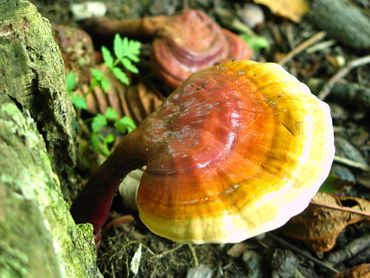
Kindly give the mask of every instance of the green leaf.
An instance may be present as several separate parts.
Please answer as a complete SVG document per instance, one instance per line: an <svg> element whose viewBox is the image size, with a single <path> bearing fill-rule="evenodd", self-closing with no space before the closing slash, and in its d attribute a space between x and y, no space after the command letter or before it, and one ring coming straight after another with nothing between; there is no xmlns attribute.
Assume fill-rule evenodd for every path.
<svg viewBox="0 0 370 278"><path fill-rule="evenodd" d="M76 82L75 75L73 71L70 71L67 76L66 79L66 83L67 89L70 94L72 93L76 86Z"/></svg>
<svg viewBox="0 0 370 278"><path fill-rule="evenodd" d="M128 58L132 61L135 62L139 62L140 60L137 54L131 53L127 53L126 56Z"/></svg>
<svg viewBox="0 0 370 278"><path fill-rule="evenodd" d="M122 47L124 51L125 56L126 54L126 53L129 49L129 41L127 37L124 37L122 40Z"/></svg>
<svg viewBox="0 0 370 278"><path fill-rule="evenodd" d="M131 51L130 52L137 55L138 54L140 53L141 43L139 41L131 40L129 42L129 47Z"/></svg>
<svg viewBox="0 0 370 278"><path fill-rule="evenodd" d="M130 60L126 58L124 58L120 60L124 67L129 71L135 73L139 73L139 72L136 66L134 66Z"/></svg>
<svg viewBox="0 0 370 278"><path fill-rule="evenodd" d="M71 96L73 105L78 109L82 109L86 110L87 109L87 105L86 101L84 97L80 95L72 94Z"/></svg>
<svg viewBox="0 0 370 278"><path fill-rule="evenodd" d="M108 107L105 113L105 118L109 121L114 121L118 119L118 114L115 110L114 108L110 107Z"/></svg>
<svg viewBox="0 0 370 278"><path fill-rule="evenodd" d="M102 88L105 93L108 93L110 87L110 83L109 79L105 78L103 78L100 83L100 84Z"/></svg>
<svg viewBox="0 0 370 278"><path fill-rule="evenodd" d="M101 51L102 49L102 53L103 59L107 67L111 69L113 66L113 61L114 63L113 57L110 51L104 46L102 46Z"/></svg>
<svg viewBox="0 0 370 278"><path fill-rule="evenodd" d="M138 56L140 53L141 43L137 41L133 40L128 40L125 49L125 57L126 57L132 61L134 62L138 62L140 60Z"/></svg>
<svg viewBox="0 0 370 278"><path fill-rule="evenodd" d="M103 137L102 134L98 133L93 133L90 138L93 148L97 151L101 153L106 156L109 156L110 152L108 145L105 141L106 138Z"/></svg>
<svg viewBox="0 0 370 278"><path fill-rule="evenodd" d="M101 140L99 139L100 135L101 134L96 133L92 133L90 138L93 148L97 151L99 151L99 148Z"/></svg>
<svg viewBox="0 0 370 278"><path fill-rule="evenodd" d="M326 179L322 185L320 186L319 191L319 192L332 193L338 191L338 179L335 175L331 174L326 178Z"/></svg>
<svg viewBox="0 0 370 278"><path fill-rule="evenodd" d="M115 141L115 137L114 134L110 133L104 138L104 142L106 145L114 142Z"/></svg>
<svg viewBox="0 0 370 278"><path fill-rule="evenodd" d="M136 127L136 125L134 121L129 117L125 116L126 117L123 117L117 121L115 122L114 126L118 132L125 133L125 132L129 132L133 131Z"/></svg>
<svg viewBox="0 0 370 278"><path fill-rule="evenodd" d="M266 38L259 36L253 36L246 34L242 34L241 37L253 50L256 53L263 49L270 49L270 44Z"/></svg>
<svg viewBox="0 0 370 278"><path fill-rule="evenodd" d="M116 78L122 82L124 84L129 85L130 83L128 78L126 74L119 68L118 67L114 67L112 70L112 71Z"/></svg>
<svg viewBox="0 0 370 278"><path fill-rule="evenodd" d="M115 56L119 59L123 57L124 53L124 48L122 42L122 40L119 34L115 34L113 45L113 48Z"/></svg>
<svg viewBox="0 0 370 278"><path fill-rule="evenodd" d="M91 68L91 72L93 79L93 80L100 81L103 79L103 72L100 70L93 68Z"/></svg>
<svg viewBox="0 0 370 278"><path fill-rule="evenodd" d="M107 121L105 117L101 114L97 114L92 120L91 125L91 129L93 133L99 133L101 129L107 125Z"/></svg>
<svg viewBox="0 0 370 278"><path fill-rule="evenodd" d="M110 151L108 145L104 143L102 143L99 150L100 150L101 153L107 157L110 155Z"/></svg>

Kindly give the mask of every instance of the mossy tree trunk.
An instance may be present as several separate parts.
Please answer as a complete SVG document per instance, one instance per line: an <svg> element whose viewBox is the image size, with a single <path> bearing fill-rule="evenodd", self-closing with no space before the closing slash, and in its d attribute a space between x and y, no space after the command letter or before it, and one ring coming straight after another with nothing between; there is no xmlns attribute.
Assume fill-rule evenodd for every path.
<svg viewBox="0 0 370 278"><path fill-rule="evenodd" d="M74 141L75 133L73 126L74 122L74 110L66 92L64 67L58 46L52 40L49 22L38 13L34 6L26 1L14 0L0 0L0 92L8 95L21 107L29 111L44 139L55 170L61 179L68 180L68 168L75 166L76 152Z"/></svg>
<svg viewBox="0 0 370 278"><path fill-rule="evenodd" d="M74 115L73 108L66 92L63 62L57 46L52 39L49 23L39 14L34 6L25 0L0 0L0 214L0 277L93 277L100 276L95 264L96 257L91 225L76 226L69 212L68 204L64 201L58 178L66 172L66 165L72 168L75 160L75 150L73 124Z"/></svg>

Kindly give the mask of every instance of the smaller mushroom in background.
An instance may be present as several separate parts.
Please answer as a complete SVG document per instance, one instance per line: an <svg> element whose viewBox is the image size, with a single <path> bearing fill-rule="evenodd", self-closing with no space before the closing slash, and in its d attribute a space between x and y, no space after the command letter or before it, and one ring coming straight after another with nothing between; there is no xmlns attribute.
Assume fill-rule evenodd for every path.
<svg viewBox="0 0 370 278"><path fill-rule="evenodd" d="M137 205L141 220L154 233L178 242L213 243L238 242L281 226L305 208L329 173L334 154L333 128L328 106L311 94L308 88L276 64L245 61L223 63L193 74L174 91L160 107L141 123L139 127L124 138L89 181L72 205L71 212L77 223L92 223L97 236L108 216L112 201L122 178L132 170L146 164L137 195Z"/></svg>
<svg viewBox="0 0 370 278"><path fill-rule="evenodd" d="M240 60L252 58L252 50L243 40L233 33L227 30L222 28L203 12L199 10L191 10L185 9L180 14L173 16L163 16L145 17L138 19L113 20L106 18L94 18L86 21L85 26L92 34L103 36L112 36L116 33L120 33L127 36L134 37L154 38L153 45L151 51L152 68L166 84L173 88L177 86L191 74L199 70L229 59Z"/></svg>
<svg viewBox="0 0 370 278"><path fill-rule="evenodd" d="M153 69L166 84L173 88L175 88L191 74L201 69L211 66L228 59L240 60L252 58L252 51L243 40L233 33L227 30L222 28L203 12L198 10L184 10L180 15L173 17L169 23L162 26L155 37L151 51L151 57L153 65Z"/></svg>

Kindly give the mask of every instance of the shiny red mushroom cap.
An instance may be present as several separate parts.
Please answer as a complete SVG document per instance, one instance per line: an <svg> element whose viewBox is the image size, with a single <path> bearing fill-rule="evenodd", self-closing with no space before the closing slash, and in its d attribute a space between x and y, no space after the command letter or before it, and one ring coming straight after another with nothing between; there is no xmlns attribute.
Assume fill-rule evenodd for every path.
<svg viewBox="0 0 370 278"><path fill-rule="evenodd" d="M142 123L139 129L146 147L147 167L138 190L137 203L141 219L154 233L175 241L200 243L217 242L237 242L281 226L293 216L301 212L307 205L329 173L334 154L333 129L328 105L316 98L307 87L277 64L240 61L225 63L193 74L169 97L161 107Z"/></svg>

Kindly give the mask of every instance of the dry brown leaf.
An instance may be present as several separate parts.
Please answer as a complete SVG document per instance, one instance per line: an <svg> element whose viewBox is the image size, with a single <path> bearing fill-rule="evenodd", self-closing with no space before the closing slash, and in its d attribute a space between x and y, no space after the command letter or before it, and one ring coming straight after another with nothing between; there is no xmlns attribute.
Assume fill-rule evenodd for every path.
<svg viewBox="0 0 370 278"><path fill-rule="evenodd" d="M348 271L342 272L336 275L334 278L363 278L370 277L370 264L362 264L353 268Z"/></svg>
<svg viewBox="0 0 370 278"><path fill-rule="evenodd" d="M127 87L125 97L125 101L122 102L122 107L124 114L133 118L136 123L140 123L142 121L151 113L158 107L163 103L164 97L153 91L149 89L142 83L137 84L132 86Z"/></svg>
<svg viewBox="0 0 370 278"><path fill-rule="evenodd" d="M304 241L310 249L316 252L326 252L332 249L335 244L337 236L348 225L363 220L364 216L339 210L326 208L311 204L304 212L299 215L294 217L284 226L282 230L287 236ZM348 207L355 210L370 212L370 202L361 198L349 197L335 197L329 194L318 192L313 199L314 202L343 207Z"/></svg>
<svg viewBox="0 0 370 278"><path fill-rule="evenodd" d="M295 1L287 0L254 0L255 3L264 5L268 7L271 11L271 12L275 14L289 19L297 23L301 21L301 18L305 15L308 10L308 6L306 1L304 0L293 0Z"/></svg>
<svg viewBox="0 0 370 278"><path fill-rule="evenodd" d="M104 93L100 87L95 87L92 93L87 95L86 99L88 108L87 110L92 114L100 113L104 114L107 108L111 107L115 109L120 117L123 116L129 116L138 124L159 106L162 104L164 97L157 93L148 89L142 82L134 85L126 86L120 82L111 74L107 71L104 65L100 65L95 68L97 68L104 72L104 76L109 77L110 87L108 93ZM88 92L88 86L87 83L81 91Z"/></svg>

